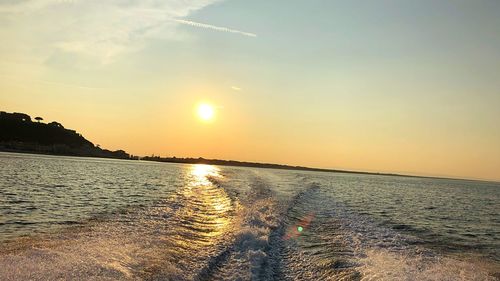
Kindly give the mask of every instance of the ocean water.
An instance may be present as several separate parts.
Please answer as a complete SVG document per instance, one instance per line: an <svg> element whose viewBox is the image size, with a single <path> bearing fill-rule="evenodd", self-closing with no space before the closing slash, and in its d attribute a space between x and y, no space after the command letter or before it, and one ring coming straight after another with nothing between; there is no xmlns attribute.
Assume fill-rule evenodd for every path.
<svg viewBox="0 0 500 281"><path fill-rule="evenodd" d="M245 168L171 164L149 162L0 153L0 280L498 280L500 276L500 184L487 182Z"/></svg>

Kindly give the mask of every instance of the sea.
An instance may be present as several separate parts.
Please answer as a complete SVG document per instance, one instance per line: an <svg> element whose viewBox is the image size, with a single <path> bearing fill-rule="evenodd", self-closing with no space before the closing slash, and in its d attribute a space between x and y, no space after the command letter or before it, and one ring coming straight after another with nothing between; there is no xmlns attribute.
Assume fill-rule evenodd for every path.
<svg viewBox="0 0 500 281"><path fill-rule="evenodd" d="M500 183L479 181L323 172L203 165L160 163L156 162L6 153L0 153L0 280L500 280Z"/></svg>

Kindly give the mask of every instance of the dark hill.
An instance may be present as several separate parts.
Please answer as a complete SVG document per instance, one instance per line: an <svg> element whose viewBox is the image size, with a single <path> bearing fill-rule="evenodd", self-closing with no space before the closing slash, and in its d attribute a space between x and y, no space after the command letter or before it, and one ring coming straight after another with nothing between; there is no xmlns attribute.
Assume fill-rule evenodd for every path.
<svg viewBox="0 0 500 281"><path fill-rule="evenodd" d="M36 117L37 122L33 122L29 115L22 113L9 113L1 111L0 114L0 151L25 152L77 156L87 156L113 158L129 159L130 155L123 150L113 151L102 149L95 145L80 134L73 130L64 128L62 124L55 121L47 124L40 121L44 120L40 117Z"/></svg>

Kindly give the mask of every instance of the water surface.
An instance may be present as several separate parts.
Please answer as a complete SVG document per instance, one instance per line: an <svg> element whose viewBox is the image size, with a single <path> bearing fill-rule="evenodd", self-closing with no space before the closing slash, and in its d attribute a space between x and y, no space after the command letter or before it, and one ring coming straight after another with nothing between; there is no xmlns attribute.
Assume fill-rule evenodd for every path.
<svg viewBox="0 0 500 281"><path fill-rule="evenodd" d="M500 184L487 182L312 172L201 165L186 165L149 162L0 153L0 280L92 279L97 280L283 280L497 280L500 272Z"/></svg>

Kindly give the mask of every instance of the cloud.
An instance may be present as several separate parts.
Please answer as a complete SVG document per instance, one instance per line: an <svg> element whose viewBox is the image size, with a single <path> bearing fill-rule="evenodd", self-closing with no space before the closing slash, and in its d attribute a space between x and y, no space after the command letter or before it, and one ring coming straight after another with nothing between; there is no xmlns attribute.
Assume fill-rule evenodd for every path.
<svg viewBox="0 0 500 281"><path fill-rule="evenodd" d="M178 29L179 25L187 25L224 32L234 33L255 38L255 34L228 28L190 21L184 19L197 11L220 1L215 0L112 0L8 0L0 2L0 35L7 44L0 47L0 51L5 55L10 51L17 53L23 48L25 53L37 56L39 61L42 55L47 59L58 52L68 53L95 59L105 64L111 62L119 55L141 49L152 39L182 40L186 35Z"/></svg>
<svg viewBox="0 0 500 281"><path fill-rule="evenodd" d="M187 25L208 29L225 32L233 33L251 37L257 37L257 35L253 33L246 32L228 28L226 27L221 27L202 23L186 20L174 19L175 22Z"/></svg>
<svg viewBox="0 0 500 281"><path fill-rule="evenodd" d="M20 0L18 1L8 1L0 4L0 13L13 13L17 14L22 13L29 13L35 10L45 8L52 5L65 3L69 3L76 2L76 0Z"/></svg>
<svg viewBox="0 0 500 281"><path fill-rule="evenodd" d="M242 89L238 87L234 86L231 86L231 89L235 91L241 91Z"/></svg>

